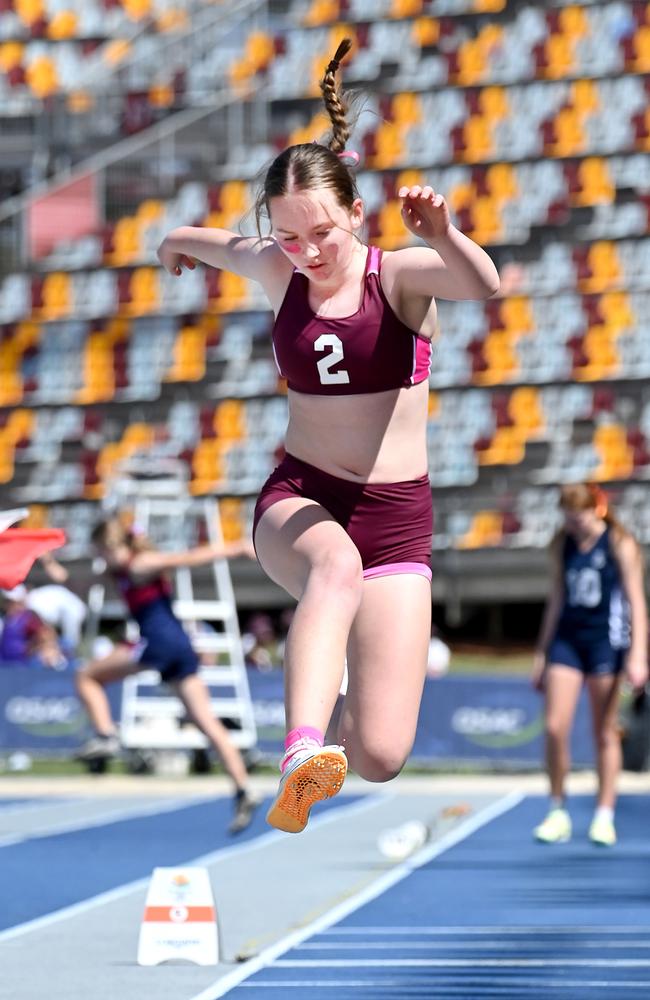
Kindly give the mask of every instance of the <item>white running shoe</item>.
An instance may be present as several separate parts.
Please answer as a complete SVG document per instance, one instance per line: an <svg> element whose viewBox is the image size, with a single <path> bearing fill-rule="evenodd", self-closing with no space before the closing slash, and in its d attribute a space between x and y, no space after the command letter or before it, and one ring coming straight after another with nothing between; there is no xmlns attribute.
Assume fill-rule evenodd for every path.
<svg viewBox="0 0 650 1000"><path fill-rule="evenodd" d="M121 745L117 735L112 734L110 735L97 735L89 739L74 755L75 759L84 761L107 760L115 756L119 753Z"/></svg>
<svg viewBox="0 0 650 1000"><path fill-rule="evenodd" d="M572 834L572 825L570 816L566 810L559 807L551 809L544 821L534 829L534 835L537 840L548 844L569 842Z"/></svg>
<svg viewBox="0 0 650 1000"><path fill-rule="evenodd" d="M304 829L308 821L311 807L317 802L334 796L340 791L347 771L347 761L343 747L335 745L320 747L311 741L302 749L292 752L290 761L281 779L277 796L267 815L267 822L272 826L285 832L296 833Z"/></svg>

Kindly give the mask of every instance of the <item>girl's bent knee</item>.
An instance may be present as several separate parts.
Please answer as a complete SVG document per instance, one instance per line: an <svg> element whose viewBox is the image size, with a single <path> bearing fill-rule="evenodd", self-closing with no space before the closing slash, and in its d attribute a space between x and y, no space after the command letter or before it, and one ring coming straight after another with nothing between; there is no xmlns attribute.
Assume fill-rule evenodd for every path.
<svg viewBox="0 0 650 1000"><path fill-rule="evenodd" d="M365 780L375 783L384 783L393 779L402 771L408 755L398 756L386 753L363 751L359 754L348 754L352 768Z"/></svg>
<svg viewBox="0 0 650 1000"><path fill-rule="evenodd" d="M363 578L363 568L359 553L352 549L346 548L327 552L314 564L310 576L313 581L333 589L356 593L360 597L362 592Z"/></svg>

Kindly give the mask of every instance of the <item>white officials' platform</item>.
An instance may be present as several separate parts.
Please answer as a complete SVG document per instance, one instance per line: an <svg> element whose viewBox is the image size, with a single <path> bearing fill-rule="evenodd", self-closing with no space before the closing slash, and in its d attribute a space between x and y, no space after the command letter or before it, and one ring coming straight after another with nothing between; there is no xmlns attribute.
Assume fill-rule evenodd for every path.
<svg viewBox="0 0 650 1000"><path fill-rule="evenodd" d="M216 965L219 960L219 941L217 918L208 869L196 867L175 868L159 867L154 869L149 887L140 934L137 960L139 965L150 966L170 961L186 961L201 965Z"/></svg>

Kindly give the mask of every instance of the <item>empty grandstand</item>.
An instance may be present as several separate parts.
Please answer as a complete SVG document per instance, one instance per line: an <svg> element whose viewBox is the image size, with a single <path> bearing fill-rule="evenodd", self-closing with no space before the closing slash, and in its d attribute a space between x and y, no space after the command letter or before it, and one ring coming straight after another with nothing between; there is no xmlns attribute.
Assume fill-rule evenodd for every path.
<svg viewBox="0 0 650 1000"><path fill-rule="evenodd" d="M429 450L435 510L434 598L455 614L465 605L541 599L546 585L544 548L555 529L558 485L584 478L602 482L641 541L650 544L650 339L646 335L650 288L650 6L635 0L571 4L520 0L184 0L0 0L0 106L3 154L0 214L0 481L5 506L32 505L32 521L64 527L70 540L61 558L87 579L90 562L89 536L112 480L126 461L182 460L191 494L219 496L226 538L249 532L255 496L281 450L287 405L270 347L270 316L255 285L235 276L201 267L177 280L160 268L155 251L164 232L179 224L222 226L254 233L251 210L260 171L285 144L316 139L324 130L317 83L328 54L346 34L354 39L345 85L366 95L352 142L361 153L358 181L365 202L368 240L390 251L412 240L401 221L398 188L423 179L446 196L458 226L488 250L502 273L502 293L488 302L440 302L440 328L430 380ZM284 599L256 566L235 566L235 586L241 605L271 605Z"/></svg>

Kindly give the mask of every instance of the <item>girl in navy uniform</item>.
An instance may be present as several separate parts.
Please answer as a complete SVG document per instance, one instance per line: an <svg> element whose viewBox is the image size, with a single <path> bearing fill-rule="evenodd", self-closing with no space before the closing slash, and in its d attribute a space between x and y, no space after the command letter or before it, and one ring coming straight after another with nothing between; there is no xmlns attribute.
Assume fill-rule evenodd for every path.
<svg viewBox="0 0 650 1000"><path fill-rule="evenodd" d="M533 669L533 684L545 693L546 754L552 804L546 819L534 830L537 840L549 843L568 841L572 835L571 819L565 807L564 786L569 766L570 733L582 684L586 684L590 700L597 757L599 790L596 810L588 833L592 842L611 847L616 841L614 814L617 778L621 767L621 747L618 729L619 686L625 673L633 687L642 687L647 679L647 615L644 591L642 554L635 538L619 524L609 507L605 493L595 484L588 483L564 486L559 496L565 524L551 544L553 571L551 592L544 613Z"/></svg>
<svg viewBox="0 0 650 1000"><path fill-rule="evenodd" d="M273 348L280 373L287 379L290 418L286 436L286 456L262 490L255 514L254 544L263 570L298 601L285 648L285 699L287 730L279 793L267 817L272 826L294 833L304 829L312 804L339 791L349 762L370 781L388 781L400 771L412 747L425 675L430 634L432 506L428 477L426 432L432 338L436 330L436 297L482 300L498 290L498 273L487 254L452 225L445 199L426 185L400 188L403 224L423 243L387 253L362 242L363 210L351 166L359 156L344 149L350 130L336 72L351 43L345 39L326 69L320 86L333 131L325 144L314 142L289 146L268 168L256 215L269 215L271 235L248 239L226 230L183 227L168 234L157 252L168 273L178 275L197 260L259 281L274 311ZM350 679L336 735L340 745L323 746L343 675L346 653Z"/></svg>
<svg viewBox="0 0 650 1000"><path fill-rule="evenodd" d="M201 546L178 553L154 551L146 538L133 530L124 518L115 515L97 526L92 539L103 556L133 619L137 622L141 641L135 646L125 643L119 644L105 656L87 663L76 674L77 692L97 733L78 753L78 758L86 760L108 759L119 750L119 740L105 689L106 685L145 669L155 669L181 699L189 717L206 736L219 756L235 787L235 813L229 830L236 833L250 824L256 803L247 790L248 776L240 751L232 742L224 725L212 715L209 693L198 672L199 660L184 629L172 610L171 598L172 590L167 572L179 567L200 566L219 559L251 554L249 545L241 542Z"/></svg>

